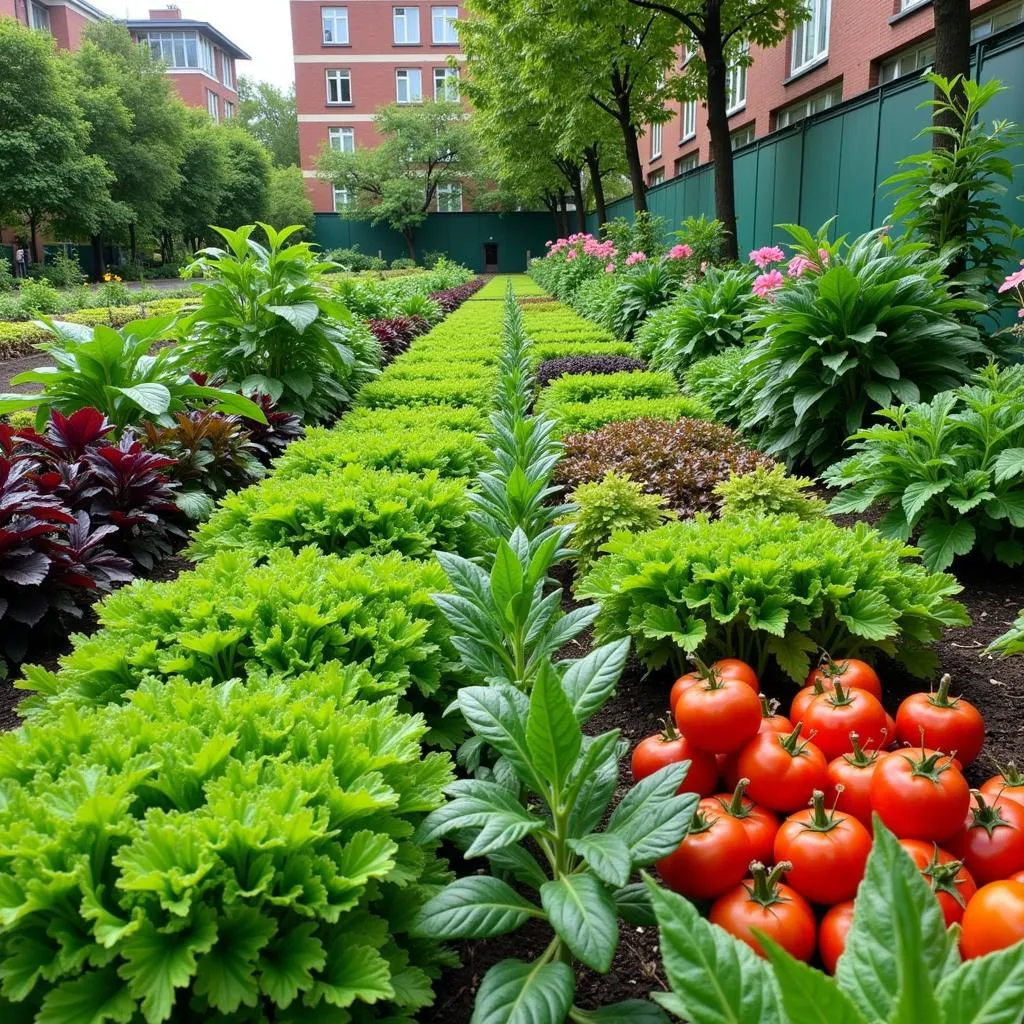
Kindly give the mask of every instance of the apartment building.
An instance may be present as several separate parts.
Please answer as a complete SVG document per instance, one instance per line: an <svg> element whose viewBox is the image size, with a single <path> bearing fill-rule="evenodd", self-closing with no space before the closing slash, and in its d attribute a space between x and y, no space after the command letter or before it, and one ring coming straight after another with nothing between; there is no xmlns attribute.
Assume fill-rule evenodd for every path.
<svg viewBox="0 0 1024 1024"><path fill-rule="evenodd" d="M926 69L934 59L934 18L930 0L807 0L812 16L778 46L768 49L750 46L752 61L748 68L732 67L728 84L730 127L734 150L895 78ZM695 168L711 159L704 104L692 102L675 105L671 121L650 127L640 145L648 184L652 186ZM1024 0L970 0L973 14L972 40L982 39L1024 21Z"/></svg>
<svg viewBox="0 0 1024 1024"><path fill-rule="evenodd" d="M353 0L340 4L329 4L316 0L290 0L301 163L311 201L318 213L334 212L348 200L343 192L316 178L316 160L325 144L346 152L379 142L373 122L375 110L390 103L419 103L425 98L458 98L459 70L449 66L449 57L465 60L459 51L457 22L464 14L458 1L397 5L391 0ZM439 191L436 208L441 212L460 212L463 208L463 195L458 185Z"/></svg>
<svg viewBox="0 0 1024 1024"><path fill-rule="evenodd" d="M79 48L85 26L104 17L103 13L84 0L0 0L0 17L8 16L29 27L52 34L60 48L73 51Z"/></svg>

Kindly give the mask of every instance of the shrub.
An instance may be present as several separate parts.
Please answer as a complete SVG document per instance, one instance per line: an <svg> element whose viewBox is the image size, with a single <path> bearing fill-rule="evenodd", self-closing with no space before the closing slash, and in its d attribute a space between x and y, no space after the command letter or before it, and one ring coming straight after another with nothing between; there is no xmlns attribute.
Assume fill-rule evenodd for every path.
<svg viewBox="0 0 1024 1024"><path fill-rule="evenodd" d="M378 257L360 252L357 244L349 248L340 248L331 250L324 255L326 260L338 264L346 270L356 272L369 270L386 269L386 261Z"/></svg>
<svg viewBox="0 0 1024 1024"><path fill-rule="evenodd" d="M422 266L428 270L434 269L441 260L447 259L447 254L441 251L435 251L429 250L422 253Z"/></svg>
<svg viewBox="0 0 1024 1024"><path fill-rule="evenodd" d="M775 517L790 515L805 521L820 519L825 513L826 503L803 492L814 486L814 481L808 478L789 475L782 466L767 467L760 465L742 474L733 473L729 478L716 486L714 492L721 503L720 515L724 519L744 516Z"/></svg>
<svg viewBox="0 0 1024 1024"><path fill-rule="evenodd" d="M680 244L688 245L692 251L692 260L698 267L705 263L712 267L721 261L722 247L724 239L724 225L716 219L707 219L703 214L698 217L686 217L682 223L682 228L672 233Z"/></svg>
<svg viewBox="0 0 1024 1024"><path fill-rule="evenodd" d="M648 493L662 495L671 507L684 516L691 516L700 511L714 511L719 506L713 488L734 473L747 473L759 466L772 465L769 458L746 447L736 433L724 426L703 420L684 418L674 422L645 418L627 422L614 422L592 432L567 436L563 443L563 455L556 472L556 480L570 488L601 480L609 471L626 475Z"/></svg>
<svg viewBox="0 0 1024 1024"><path fill-rule="evenodd" d="M630 343L611 340L577 341L549 341L539 342L535 340L535 344L530 349L528 357L531 361L541 362L565 358L575 358L588 356L609 357L633 357L636 349Z"/></svg>
<svg viewBox="0 0 1024 1024"><path fill-rule="evenodd" d="M402 257L391 260L390 268L393 270L414 270L418 268L415 260L407 257Z"/></svg>
<svg viewBox="0 0 1024 1024"><path fill-rule="evenodd" d="M70 289L83 284L85 277L77 257L77 250L72 249L70 253L62 248L50 261L44 269L45 277L54 287Z"/></svg>
<svg viewBox="0 0 1024 1024"><path fill-rule="evenodd" d="M667 304L678 289L678 284L665 261L643 263L641 268L625 275L613 296L616 307L613 324L616 333L628 340L632 339L638 327L651 312Z"/></svg>
<svg viewBox="0 0 1024 1024"><path fill-rule="evenodd" d="M636 533L656 528L673 515L664 509L665 499L660 495L646 494L639 483L630 480L628 476L608 471L601 480L580 484L572 493L571 500L578 508L565 519L574 525L571 544L576 553L576 567L578 576L582 577L597 558L601 548L616 531Z"/></svg>
<svg viewBox="0 0 1024 1024"><path fill-rule="evenodd" d="M444 315L449 314L480 290L484 283L482 278L468 283L432 292L430 297L439 307Z"/></svg>
<svg viewBox="0 0 1024 1024"><path fill-rule="evenodd" d="M421 754L422 720L399 712L386 686L359 667L335 667L288 678L258 676L218 689L181 680L136 693L127 706L77 713L8 734L0 742L4 797L0 804L6 913L0 926L0 955L8 965L30 947L44 967L6 976L0 1006L8 1019L72 1012L83 1019L295 1021L315 1015L368 1020L380 1013L408 1022L432 999L431 980L449 959L434 940L410 938L409 927L419 908L450 878L435 844L412 838L425 814L440 806L452 774L447 754Z"/></svg>
<svg viewBox="0 0 1024 1024"><path fill-rule="evenodd" d="M984 308L969 300L956 297L944 276L945 260L907 242L890 243L874 231L854 241L841 259L835 259L819 273L804 274L777 291L756 328L764 337L753 346L745 365L752 402L741 424L758 430L767 451L782 457L791 466L802 462L818 467L836 460L847 436L857 430L872 413L897 401L911 404L963 383L971 369L990 354L975 330L958 317ZM794 231L797 238L811 235Z"/></svg>
<svg viewBox="0 0 1024 1024"><path fill-rule="evenodd" d="M327 265L319 261L308 242L285 247L288 237L301 228L295 227L279 232L261 223L269 243L267 247L250 242L255 224L233 231L218 228L229 249L208 248L189 268L188 274L200 272L208 279L200 290L201 305L187 323L188 357L208 372L225 374L231 387L267 393L282 409L296 413L307 423L327 420L351 403L360 386L373 375L380 361L380 350L368 331L355 328L349 310L329 299L319 283Z"/></svg>
<svg viewBox="0 0 1024 1024"><path fill-rule="evenodd" d="M43 281L27 280L22 283L19 292L19 306L23 316L53 315L59 312L62 306L61 296L51 285Z"/></svg>
<svg viewBox="0 0 1024 1024"><path fill-rule="evenodd" d="M620 304L618 293L622 278L615 274L604 273L585 280L570 300L574 309L582 316L610 332L615 328L616 315ZM531 313L540 312L536 307L527 307L527 311Z"/></svg>
<svg viewBox="0 0 1024 1024"><path fill-rule="evenodd" d="M359 395L359 406L366 408L384 408L424 406L438 404L447 404L457 407L474 405L483 409L490 405L490 397L494 381L493 374L487 378L465 378L457 364L452 364L449 380L437 379L393 379L386 376L365 386Z"/></svg>
<svg viewBox="0 0 1024 1024"><path fill-rule="evenodd" d="M374 318L367 320L367 325L380 347L382 355L382 365L386 365L408 350L414 337L423 333L427 323L402 316L378 319Z"/></svg>
<svg viewBox="0 0 1024 1024"><path fill-rule="evenodd" d="M105 307L117 307L131 305L133 301L133 293L127 286L120 281L111 280L104 283L94 295L93 302L96 306Z"/></svg>
<svg viewBox="0 0 1024 1024"><path fill-rule="evenodd" d="M937 395L931 402L887 409L879 415L888 422L861 430L852 439L853 456L828 469L824 477L828 484L845 489L830 505L831 512L861 512L875 504L887 509L878 526L883 535L906 541L915 534L925 565L934 570L946 569L956 557L978 548L984 557L1014 566L1024 562L1024 371L1024 365L1001 368L990 366L977 374L971 384Z"/></svg>
<svg viewBox="0 0 1024 1024"><path fill-rule="evenodd" d="M640 658L650 667L684 668L687 657L696 653L707 662L721 656L742 657L762 676L772 662L795 682L802 682L810 669L810 657L820 646L838 657L865 656L879 651L895 658L915 675L926 676L936 669L936 656L929 648L946 626L970 624L964 608L951 598L962 589L953 576L928 573L914 557L915 550L882 538L863 523L850 530L824 520L806 522L794 517L710 521L702 514L692 521L671 524L643 534L614 536L607 546L609 552L577 587L578 596L601 604L594 632L598 643L630 635Z"/></svg>
<svg viewBox="0 0 1024 1024"><path fill-rule="evenodd" d="M536 368L535 375L538 386L542 388L557 379L567 375L576 375L619 374L627 372L647 370L645 362L629 357L617 356L583 355L544 360Z"/></svg>
<svg viewBox="0 0 1024 1024"><path fill-rule="evenodd" d="M0 294L12 292L15 288L17 280L13 274L11 265L6 254L0 252Z"/></svg>
<svg viewBox="0 0 1024 1024"><path fill-rule="evenodd" d="M685 396L657 398L629 398L613 397L599 398L588 402L566 403L557 407L557 430L559 437L596 430L606 424L631 422L642 418L672 422L684 417L703 418L708 417L708 410L699 402Z"/></svg>
<svg viewBox="0 0 1024 1024"><path fill-rule="evenodd" d="M441 479L437 473L395 473L352 464L326 474L280 477L274 474L269 479L225 498L211 518L198 527L188 554L202 559L224 550L241 550L259 559L282 547L295 551L312 544L327 554L382 553L396 551L408 557L427 558L437 549L471 555L475 553L475 529L469 520L465 481Z"/></svg>
<svg viewBox="0 0 1024 1024"><path fill-rule="evenodd" d="M683 375L683 391L706 407L715 419L735 427L743 418L750 399L746 394L747 377L743 363L750 350L743 348L734 348L698 361L687 368ZM748 435L756 436L756 431L748 430Z"/></svg>
<svg viewBox="0 0 1024 1024"><path fill-rule="evenodd" d="M605 374L595 373L565 375L553 381L541 392L537 405L539 411L550 411L557 416L561 405L571 403L585 403L604 398L665 398L678 396L678 388L670 375L647 371L639 372L634 371Z"/></svg>

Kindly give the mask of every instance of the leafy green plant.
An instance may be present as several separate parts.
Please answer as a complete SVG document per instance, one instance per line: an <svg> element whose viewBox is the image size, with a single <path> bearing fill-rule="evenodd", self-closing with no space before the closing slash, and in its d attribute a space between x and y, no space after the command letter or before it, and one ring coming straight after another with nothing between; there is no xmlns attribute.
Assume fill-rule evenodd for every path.
<svg viewBox="0 0 1024 1024"><path fill-rule="evenodd" d="M551 410L557 417L557 433L563 437L573 434L594 431L608 424L647 419L661 420L671 422L684 418L709 418L709 410L700 402L687 396L677 395L672 397L648 398L628 398L612 396L585 402L565 403Z"/></svg>
<svg viewBox="0 0 1024 1024"><path fill-rule="evenodd" d="M845 489L832 501L830 512L862 512L873 505L887 508L877 527L884 535L905 541L916 535L926 566L939 571L977 547L985 558L1016 566L1024 562L1024 398L1024 366L990 366L976 374L971 384L939 394L929 403L892 407L879 413L885 423L858 431L852 438L853 455L829 469L823 476L828 484Z"/></svg>
<svg viewBox="0 0 1024 1024"><path fill-rule="evenodd" d="M749 515L769 517L788 515L807 521L819 519L825 514L826 502L804 493L815 485L810 478L789 475L782 466L767 467L760 465L743 474L732 473L729 478L716 486L713 491L721 503L720 516L725 519Z"/></svg>
<svg viewBox="0 0 1024 1024"><path fill-rule="evenodd" d="M572 544L575 554L577 574L583 576L598 557L602 547L616 531L637 533L656 528L667 519L673 518L673 513L665 509L665 497L644 492L640 484L631 480L628 475L622 475L609 470L601 480L580 484L572 493L572 501L578 508L566 518L573 525Z"/></svg>
<svg viewBox="0 0 1024 1024"><path fill-rule="evenodd" d="M697 217L691 216L684 219L681 228L672 233L680 244L688 245L692 251L692 261L698 266L705 263L713 267L721 261L724 238L724 225L717 219L709 219L703 214Z"/></svg>
<svg viewBox="0 0 1024 1024"><path fill-rule="evenodd" d="M44 281L27 280L22 283L19 292L19 305L24 316L52 315L61 311L62 304L60 295L53 286Z"/></svg>
<svg viewBox="0 0 1024 1024"><path fill-rule="evenodd" d="M746 394L747 372L743 364L750 351L746 347L727 349L719 354L706 357L690 365L683 373L683 391L705 407L716 420L734 427L743 419L751 400ZM748 427L746 432L749 437L756 437L758 433Z"/></svg>
<svg viewBox="0 0 1024 1024"><path fill-rule="evenodd" d="M568 298L572 306L581 316L609 331L614 331L616 317L619 307L618 291L621 283L621 276L616 274L601 273L584 281L575 293Z"/></svg>
<svg viewBox="0 0 1024 1024"><path fill-rule="evenodd" d="M1010 656L1024 654L1024 611L1023 609L1017 619L1008 631L993 641L986 650L986 653Z"/></svg>
<svg viewBox="0 0 1024 1024"><path fill-rule="evenodd" d="M302 227L291 227L278 232L268 225L260 224L268 239L267 247L250 238L257 225L248 225L237 230L217 229L229 248L205 248L185 273L206 278L199 287L200 307L185 323L188 357L201 369L226 376L230 385L247 393L255 390L269 395L281 408L299 414L307 423L330 419L352 401L360 386L374 374L380 358L376 342L365 328L355 325L348 309L328 297L319 280L331 265L319 260L309 243L286 245L288 238Z"/></svg>
<svg viewBox="0 0 1024 1024"><path fill-rule="evenodd" d="M565 375L551 382L541 393L537 403L538 410L551 411L554 415L562 404L590 402L602 398L662 398L678 396L678 389L674 380L670 375L648 371L627 371L615 373L585 373Z"/></svg>
<svg viewBox="0 0 1024 1024"><path fill-rule="evenodd" d="M623 278L613 298L617 306L612 327L625 340L631 340L639 326L648 315L668 303L678 288L678 282L665 261L644 263Z"/></svg>
<svg viewBox="0 0 1024 1024"><path fill-rule="evenodd" d="M747 945L700 916L697 908L680 896L662 889L647 877L646 884L659 927L662 956L670 991L652 997L673 1015L692 1024L794 1024L817 1021L851 1024L879 1024L901 1020L942 1024L982 1020L996 1024L1016 1024L1024 994L1024 943L961 963L956 928L947 931L941 909L920 871L892 833L875 817L873 846L857 896L852 923L834 979L795 959L768 937L757 936L767 958L762 959ZM716 984L708 984L709 970L713 970Z"/></svg>
<svg viewBox="0 0 1024 1024"><path fill-rule="evenodd" d="M70 252L63 248L54 255L45 269L47 277L51 284L58 288L72 288L83 284L85 277L77 256L77 250L71 248Z"/></svg>
<svg viewBox="0 0 1024 1024"><path fill-rule="evenodd" d="M821 272L804 274L773 293L774 297L755 328L764 338L753 345L745 362L750 403L741 426L756 429L765 450L784 459L788 465L808 464L816 468L836 460L848 435L858 430L871 414L898 401L910 404L961 384L991 354L974 329L959 318L982 309L979 303L955 296L944 276L946 262L923 247L904 241L890 242L876 231L857 238ZM813 245L815 240L804 229L788 228L800 244Z"/></svg>
<svg viewBox="0 0 1024 1024"><path fill-rule="evenodd" d="M363 668L334 664L319 671L287 677L257 675L216 688L179 679L133 694L126 706L65 713L0 739L0 815L5 913L0 920L0 958L5 963L0 1012L6 1020L216 1020L256 1021L370 1020L385 1012L392 1021L412 1022L432 998L432 982L450 959L435 939L410 936L409 928L418 910L451 877L433 842L412 837L426 814L439 806L452 775L448 754L422 753L423 719L398 712L394 690Z"/></svg>
<svg viewBox="0 0 1024 1024"><path fill-rule="evenodd" d="M838 657L857 657L879 651L895 658L915 675L924 676L933 671L937 660L931 647L946 626L970 624L964 608L952 598L962 589L953 576L929 573L914 557L916 550L883 538L862 523L849 530L826 520L805 522L792 515L771 519L748 518L713 522L701 514L691 521L675 523L642 534L613 536L603 557L577 586L577 594L602 605L594 630L599 643L631 635L639 657L652 668L670 665L681 670L694 653L709 662L723 656L742 657L762 675L773 664L793 680L801 683L810 669L810 658L820 647Z"/></svg>
<svg viewBox="0 0 1024 1024"><path fill-rule="evenodd" d="M190 358L180 347L163 347L153 351L154 343L169 336L176 324L177 315L131 321L120 329L101 326L91 327L63 322L44 322L53 339L42 346L56 364L16 375L11 384L33 383L43 386L37 394L0 394L0 414L34 407L38 430L44 426L53 410L69 415L83 408L95 408L119 429L149 419L162 426L173 426L175 414L207 403L216 410L266 422L262 409L251 401L223 387L199 385L189 376Z"/></svg>

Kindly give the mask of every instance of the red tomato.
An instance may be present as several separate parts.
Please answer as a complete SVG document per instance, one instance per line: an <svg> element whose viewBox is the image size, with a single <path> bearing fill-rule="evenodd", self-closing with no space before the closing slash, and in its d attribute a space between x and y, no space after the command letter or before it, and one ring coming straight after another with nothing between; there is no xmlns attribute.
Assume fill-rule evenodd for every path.
<svg viewBox="0 0 1024 1024"><path fill-rule="evenodd" d="M774 857L776 864L784 861L792 863L788 876L790 885L808 900L826 906L852 899L863 876L872 841L868 830L853 816L826 810L823 791L817 789L812 796L812 807L793 814L781 824L774 843Z"/></svg>
<svg viewBox="0 0 1024 1024"><path fill-rule="evenodd" d="M978 883L982 885L1008 877L1024 869L1024 806L1009 799L988 804L978 790L973 794L977 805L968 814L966 831L958 837L958 853Z"/></svg>
<svg viewBox="0 0 1024 1024"><path fill-rule="evenodd" d="M831 693L825 693L809 703L802 717L804 737L812 739L829 761L852 751L849 735L854 730L868 745L878 745L884 738L886 727L885 712L878 700L866 691L855 688L845 688L836 680Z"/></svg>
<svg viewBox="0 0 1024 1024"><path fill-rule="evenodd" d="M717 660L709 666L710 672L719 675L722 679L729 678L736 679L747 684L757 693L761 690L756 672L750 665L740 659L730 658Z"/></svg>
<svg viewBox="0 0 1024 1024"><path fill-rule="evenodd" d="M741 747L757 734L761 720L761 707L756 693L746 684L736 679L715 677L686 690L677 702L675 713L676 722L680 730L695 747L713 754L728 753Z"/></svg>
<svg viewBox="0 0 1024 1024"><path fill-rule="evenodd" d="M949 760L958 771L963 772L963 766L959 759L954 756L949 752L925 746L915 745L899 746L892 752L901 753L907 753L924 756L937 755L942 758Z"/></svg>
<svg viewBox="0 0 1024 1024"><path fill-rule="evenodd" d="M701 677L696 672L691 672L683 675L678 678L673 685L670 692L670 708L674 716L676 705L679 699L684 692L701 681Z"/></svg>
<svg viewBox="0 0 1024 1024"><path fill-rule="evenodd" d="M745 796L745 790L749 783L748 779L740 779L732 794L717 794L712 798L713 810L727 815L739 821L745 829L751 844L751 859L764 863L772 862L774 838L779 826L778 820L774 814L766 809L757 805Z"/></svg>
<svg viewBox="0 0 1024 1024"><path fill-rule="evenodd" d="M752 864L753 878L719 897L710 909L709 920L748 945L759 955L765 955L753 933L753 928L759 930L780 945L796 959L809 961L815 950L816 927L813 911L806 901L793 889L778 880L787 866L783 863L776 865L770 874L762 864Z"/></svg>
<svg viewBox="0 0 1024 1024"><path fill-rule="evenodd" d="M698 809L694 816L689 832L675 851L655 864L659 874L667 887L691 899L714 899L737 885L746 875L751 861L750 844L744 827L735 819L724 815L716 816Z"/></svg>
<svg viewBox="0 0 1024 1024"><path fill-rule="evenodd" d="M827 910L820 922L818 936L818 945L820 957L827 972L834 975L838 960L844 950L848 933L852 924L855 904L852 899L834 905Z"/></svg>
<svg viewBox="0 0 1024 1024"><path fill-rule="evenodd" d="M980 786L980 792L990 802L1000 798L1016 801L1024 806L1024 775L1017 768L1015 763L1011 761L996 775L988 779Z"/></svg>
<svg viewBox="0 0 1024 1024"><path fill-rule="evenodd" d="M962 824L970 803L970 791L964 777L949 758L936 752L919 756L919 751L899 750L880 756L870 786L872 808L898 838L915 838L939 842L954 834Z"/></svg>
<svg viewBox="0 0 1024 1024"><path fill-rule="evenodd" d="M904 742L918 743L956 754L964 766L973 763L983 747L985 731L982 716L974 706L964 699L949 696L950 674L944 674L936 692L912 694L901 703L896 716L897 737Z"/></svg>
<svg viewBox="0 0 1024 1024"><path fill-rule="evenodd" d="M647 777L666 765L689 760L691 764L678 792L693 792L703 796L711 795L717 787L719 775L717 762L713 756L697 749L678 733L672 724L668 722L661 733L650 736L640 741L634 749L631 760L632 775L635 782Z"/></svg>
<svg viewBox="0 0 1024 1024"><path fill-rule="evenodd" d="M789 717L794 724L801 721L809 705L827 692L823 683L819 680L812 685L805 687L798 691L791 703Z"/></svg>
<svg viewBox="0 0 1024 1024"><path fill-rule="evenodd" d="M778 702L773 700L769 701L762 693L759 697L762 710L762 716L759 732L773 732L787 734L793 730L793 724L787 717L777 714ZM721 776L727 787L735 788L740 776L737 766L739 751L735 751L718 757Z"/></svg>
<svg viewBox="0 0 1024 1024"><path fill-rule="evenodd" d="M819 680L826 690L830 689L833 681L838 680L846 687L855 687L866 690L881 702L882 696L882 686L880 678L871 666L859 659L842 659L834 660L827 654L823 654L818 666L812 670L805 681L805 687L813 686Z"/></svg>
<svg viewBox="0 0 1024 1024"><path fill-rule="evenodd" d="M980 888L968 904L962 920L961 951L965 959L976 957L1013 945L1024 938L1024 883L1010 880L1003 880L990 883Z"/></svg>
<svg viewBox="0 0 1024 1024"><path fill-rule="evenodd" d="M936 896L948 927L961 920L966 906L977 890L976 882L962 862L932 843L914 839L900 839L899 844L909 854Z"/></svg>
<svg viewBox="0 0 1024 1024"><path fill-rule="evenodd" d="M827 763L822 753L813 743L800 739L798 724L788 736L769 732L758 734L740 753L737 765L742 777L750 779L748 794L754 802L773 811L790 813L806 805L815 789L827 789L828 781Z"/></svg>
<svg viewBox="0 0 1024 1024"><path fill-rule="evenodd" d="M872 811L870 797L870 784L879 755L877 751L867 752L860 746L858 733L852 732L850 736L852 752L833 759L827 767L830 786L830 797L835 800L835 809L853 815L870 831L872 827Z"/></svg>

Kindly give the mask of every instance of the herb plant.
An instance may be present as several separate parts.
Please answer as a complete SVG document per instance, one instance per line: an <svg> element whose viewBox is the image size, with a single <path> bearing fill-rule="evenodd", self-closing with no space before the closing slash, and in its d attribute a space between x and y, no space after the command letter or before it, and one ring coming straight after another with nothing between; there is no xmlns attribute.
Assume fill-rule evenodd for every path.
<svg viewBox="0 0 1024 1024"><path fill-rule="evenodd" d="M639 270L635 270L624 277L614 295L616 306L613 327L617 334L627 340L631 340L638 327L651 312L667 304L679 286L666 262L660 261L645 263Z"/></svg>
<svg viewBox="0 0 1024 1024"><path fill-rule="evenodd" d="M767 517L793 515L802 520L820 519L825 513L826 503L804 492L815 485L812 479L788 474L782 466L757 466L750 472L730 475L729 479L717 485L713 491L721 503L720 516L725 519L748 515Z"/></svg>

